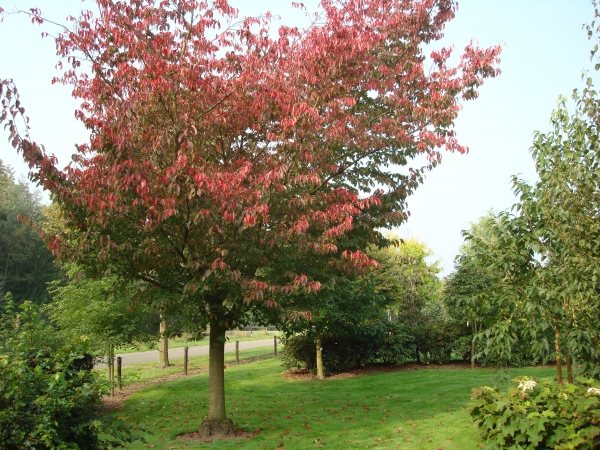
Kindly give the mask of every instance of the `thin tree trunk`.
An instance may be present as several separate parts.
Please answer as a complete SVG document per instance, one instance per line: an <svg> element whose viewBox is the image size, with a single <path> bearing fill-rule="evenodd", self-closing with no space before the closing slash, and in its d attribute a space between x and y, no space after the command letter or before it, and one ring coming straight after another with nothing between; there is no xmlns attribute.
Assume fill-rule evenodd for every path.
<svg viewBox="0 0 600 450"><path fill-rule="evenodd" d="M200 435L204 437L219 436L229 436L234 434L233 421L226 417L224 381L224 353L225 335L226 327L214 320L210 323L209 346L209 406L207 419L201 423L199 431Z"/></svg>
<svg viewBox="0 0 600 450"><path fill-rule="evenodd" d="M316 332L316 356L317 374L317 378L320 379L324 379L323 359L322 356L322 345L321 336L320 332Z"/></svg>
<svg viewBox="0 0 600 450"><path fill-rule="evenodd" d="M477 324L476 320L473 320L472 331L473 331L473 335L471 345L471 368L474 369L475 367L475 348L476 340L477 328Z"/></svg>
<svg viewBox="0 0 600 450"><path fill-rule="evenodd" d="M562 362L560 350L560 341L559 343L560 336L558 328L556 325L556 321L554 321L555 344L556 358L557 378L557 382L559 385L563 385L562 368Z"/></svg>
<svg viewBox="0 0 600 450"><path fill-rule="evenodd" d="M567 382L571 384L573 384L572 362L572 359L571 354L569 350L567 350L566 355L567 376Z"/></svg>
<svg viewBox="0 0 600 450"><path fill-rule="evenodd" d="M167 320L165 316L162 313L160 316L160 331L159 352L158 367L164 368L170 365L168 353Z"/></svg>
<svg viewBox="0 0 600 450"><path fill-rule="evenodd" d="M566 351L566 355L567 379L567 383L573 384L572 364L572 360L570 350L567 345ZM569 308L569 303L568 301L569 297L565 297L563 304L563 308L567 317L571 316L570 315ZM568 336L568 332L571 328L571 322L569 319L566 324L566 330L565 335Z"/></svg>
<svg viewBox="0 0 600 450"><path fill-rule="evenodd" d="M109 381L111 385L111 396L115 396L114 381L114 348L111 344L109 347L108 356Z"/></svg>

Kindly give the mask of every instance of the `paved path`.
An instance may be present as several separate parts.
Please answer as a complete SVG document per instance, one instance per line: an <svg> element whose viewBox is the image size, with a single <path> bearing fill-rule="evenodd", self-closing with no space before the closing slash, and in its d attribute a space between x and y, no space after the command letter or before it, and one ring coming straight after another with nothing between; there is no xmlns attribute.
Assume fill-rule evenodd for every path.
<svg viewBox="0 0 600 450"><path fill-rule="evenodd" d="M114 356L122 356L122 366L150 362L158 362L158 350L140 352L120 354ZM268 339L251 341L243 341L239 342L239 347L240 351L269 346L273 348L274 343L273 338ZM197 356L208 355L209 349L208 345L189 347L188 354L189 358ZM169 349L169 360L183 359L184 353L184 347ZM228 341L225 345L225 352L235 352L235 341ZM94 367L98 369L106 367L106 364L98 364Z"/></svg>

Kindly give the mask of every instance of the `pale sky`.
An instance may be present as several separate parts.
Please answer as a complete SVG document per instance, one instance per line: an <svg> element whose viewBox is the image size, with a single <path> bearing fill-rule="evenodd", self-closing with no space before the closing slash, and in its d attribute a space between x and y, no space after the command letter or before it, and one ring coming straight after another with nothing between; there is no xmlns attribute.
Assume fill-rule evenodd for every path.
<svg viewBox="0 0 600 450"><path fill-rule="evenodd" d="M470 147L469 155L444 154L443 163L429 173L425 182L409 201L410 219L397 233L403 237L415 237L425 242L441 262L444 276L452 270L453 261L462 242L461 231L491 209L498 211L508 209L516 200L511 191L510 178L514 173L529 181L535 181L535 172L529 151L534 130L550 131L549 118L559 95L570 96L574 88L582 88L581 71L588 70L590 76L594 74L589 58L591 45L582 26L593 19L593 9L589 0L460 0L456 18L448 24L443 42L432 45L432 49L454 44L456 55L474 38L483 46L502 45L501 64L502 75L486 82L478 99L465 104L456 124L457 136L461 144ZM0 78L14 78L31 123L33 138L58 157L61 166L68 164L75 144L86 141L85 129L74 119L73 112L77 104L70 96L70 87L49 84L51 78L59 73L53 68L57 61L53 39L39 37L41 32L53 29L31 25L25 16L9 16L0 25ZM76 15L84 7L92 9L92 2L77 0L0 0L0 5L7 10L40 7L48 18L64 23L67 15ZM230 0L231 4L239 8L241 15L255 15L269 11L280 15L282 23L302 26L307 20L286 0ZM7 132L0 134L0 159L13 167L18 175L25 177L29 170L6 140ZM309 11L317 11L318 0L304 0Z"/></svg>

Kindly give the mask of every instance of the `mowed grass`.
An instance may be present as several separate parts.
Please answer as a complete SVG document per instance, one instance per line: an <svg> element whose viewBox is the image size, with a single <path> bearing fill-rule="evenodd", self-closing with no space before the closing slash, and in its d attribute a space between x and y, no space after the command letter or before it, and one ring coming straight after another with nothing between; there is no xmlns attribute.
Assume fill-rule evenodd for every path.
<svg viewBox="0 0 600 450"><path fill-rule="evenodd" d="M130 444L126 448L143 449L207 448L216 449L297 449L316 448L339 449L363 448L408 449L477 449L482 444L475 426L470 423L467 407L472 386L492 385L498 373L491 369L461 370L442 369L372 374L359 377L318 380L292 380L281 377L283 369L278 357L245 365L226 367L227 414L238 428L257 433L254 437L212 442L186 442L175 438L179 435L197 431L199 423L206 417L208 404L208 374L201 374L157 385L139 392L127 401L119 415L128 423L145 427L153 434L144 434L147 442ZM555 370L551 368L512 369L510 376L529 374L539 379L552 379Z"/></svg>
<svg viewBox="0 0 600 450"><path fill-rule="evenodd" d="M171 365L164 368L159 368L156 361L129 365L122 367L123 384L126 385L133 382L144 382L179 373L183 373L184 369L183 358L170 360ZM273 346L244 350L239 352L240 362L266 356L273 354ZM208 355L203 356L198 356L189 358L188 363L188 372L200 369L208 369L209 361ZM225 355L225 364L230 365L236 363L235 352L227 352ZM108 368L99 369L101 376L108 379Z"/></svg>
<svg viewBox="0 0 600 450"><path fill-rule="evenodd" d="M248 331L243 331L233 330L227 332L228 342L235 342L236 340L241 342L246 341L262 340L272 338L275 336L280 336L281 332L277 331L257 330L252 332ZM201 340L190 340L184 337L183 337L169 339L169 349L177 348L208 345L209 341L208 337ZM156 343L149 345L131 346L118 348L116 351L117 354L123 354L154 350L158 350L158 340Z"/></svg>

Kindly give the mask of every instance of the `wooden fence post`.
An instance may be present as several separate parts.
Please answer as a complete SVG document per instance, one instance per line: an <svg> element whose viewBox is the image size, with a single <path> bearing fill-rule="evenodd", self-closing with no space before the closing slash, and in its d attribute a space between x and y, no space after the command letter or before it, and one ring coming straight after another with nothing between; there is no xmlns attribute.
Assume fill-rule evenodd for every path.
<svg viewBox="0 0 600 450"><path fill-rule="evenodd" d="M274 355L277 356L277 336L274 336Z"/></svg>
<svg viewBox="0 0 600 450"><path fill-rule="evenodd" d="M236 340L236 351L235 349L236 357L236 364L239 364L239 342L240 341Z"/></svg>
<svg viewBox="0 0 600 450"><path fill-rule="evenodd" d="M185 346L184 349L184 375L188 375L188 346Z"/></svg>
<svg viewBox="0 0 600 450"><path fill-rule="evenodd" d="M117 376L118 380L119 390L122 391L122 357L118 356L120 357L117 357Z"/></svg>

